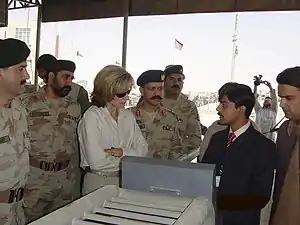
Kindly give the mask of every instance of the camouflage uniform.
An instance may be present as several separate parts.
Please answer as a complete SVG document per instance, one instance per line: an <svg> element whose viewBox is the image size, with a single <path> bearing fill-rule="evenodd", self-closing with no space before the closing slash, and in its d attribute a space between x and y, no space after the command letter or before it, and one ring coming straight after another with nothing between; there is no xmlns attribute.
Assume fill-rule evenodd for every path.
<svg viewBox="0 0 300 225"><path fill-rule="evenodd" d="M13 100L11 104L10 108L0 108L0 186L0 225L25 225L25 220L22 206L23 200L24 188L29 171L29 157L28 152L30 148L30 141L28 135L27 117L25 109L23 108L18 100Z"/></svg>
<svg viewBox="0 0 300 225"><path fill-rule="evenodd" d="M159 109L153 121L148 117L146 112L141 108L139 103L137 106L129 109L135 114L136 121L144 137L148 144L148 150L149 148L148 156L151 157L165 159L176 159L182 155L186 153L187 149L183 146L182 141L180 134L180 130L181 122L177 115L173 111L163 107Z"/></svg>
<svg viewBox="0 0 300 225"><path fill-rule="evenodd" d="M88 92L80 85L76 83L72 83L71 86L72 88L69 94L68 95L72 100L79 103L81 107L81 114L83 114L90 106L90 104L88 96Z"/></svg>
<svg viewBox="0 0 300 225"><path fill-rule="evenodd" d="M23 93L31 93L36 92L36 86L35 85L27 84L25 86L25 92Z"/></svg>
<svg viewBox="0 0 300 225"><path fill-rule="evenodd" d="M28 121L31 145L30 158L30 171L28 181L26 186L24 199L25 201L25 215L27 220L31 221L40 217L70 202L74 199L73 192L73 187L76 182L74 170L74 164L69 163L76 154L78 148L76 131L77 123L80 118L80 106L67 98L61 98L56 101L46 98L45 92L39 91L39 92L21 96L29 116Z"/></svg>
<svg viewBox="0 0 300 225"><path fill-rule="evenodd" d="M193 150L198 149L201 143L202 142L201 137L202 132L201 131L200 120L197 108L195 104L191 101L190 101L186 95L182 94L180 94L177 100L168 99L164 98L163 104L166 108L170 109L175 112L178 116L181 122L180 124L181 126L181 130L184 132L181 132L181 136L183 141L183 145L189 150Z"/></svg>

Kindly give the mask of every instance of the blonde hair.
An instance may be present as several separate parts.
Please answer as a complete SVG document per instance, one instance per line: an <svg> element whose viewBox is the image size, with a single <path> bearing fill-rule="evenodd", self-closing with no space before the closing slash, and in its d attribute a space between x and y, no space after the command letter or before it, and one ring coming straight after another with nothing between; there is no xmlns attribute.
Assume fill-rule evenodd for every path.
<svg viewBox="0 0 300 225"><path fill-rule="evenodd" d="M134 81L133 77L123 68L119 66L113 65L108 65L103 68L96 76L94 80L94 88L91 97L92 105L95 105L99 107L105 107L107 103L111 101L115 96L117 94L126 92L132 88Z"/></svg>

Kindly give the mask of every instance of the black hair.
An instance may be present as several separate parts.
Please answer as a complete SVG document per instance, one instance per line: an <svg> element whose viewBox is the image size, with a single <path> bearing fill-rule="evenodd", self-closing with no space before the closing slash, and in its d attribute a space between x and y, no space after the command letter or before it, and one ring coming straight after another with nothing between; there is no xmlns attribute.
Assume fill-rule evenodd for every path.
<svg viewBox="0 0 300 225"><path fill-rule="evenodd" d="M227 83L226 83L222 86L221 87L218 91L218 94L219 96L222 95L223 91L229 88L230 88L234 87L238 85L238 83L234 82L229 82Z"/></svg>
<svg viewBox="0 0 300 225"><path fill-rule="evenodd" d="M295 66L297 67L288 68L283 71L278 75L276 81L277 79L278 84L289 85L300 89L300 68L299 66Z"/></svg>
<svg viewBox="0 0 300 225"><path fill-rule="evenodd" d="M234 83L234 84L228 86L221 91L219 97L219 101L225 96L232 102L234 103L236 108L243 106L245 106L246 110L245 111L245 116L248 120L250 116L254 107L255 101L255 97L250 87L246 85Z"/></svg>

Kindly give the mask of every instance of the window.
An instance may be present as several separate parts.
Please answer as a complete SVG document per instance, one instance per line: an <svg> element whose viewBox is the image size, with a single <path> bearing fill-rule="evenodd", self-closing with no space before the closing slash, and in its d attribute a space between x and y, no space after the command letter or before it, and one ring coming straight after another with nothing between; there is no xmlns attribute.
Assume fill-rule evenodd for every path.
<svg viewBox="0 0 300 225"><path fill-rule="evenodd" d="M15 38L23 41L28 44L29 44L31 29L32 28L16 28Z"/></svg>

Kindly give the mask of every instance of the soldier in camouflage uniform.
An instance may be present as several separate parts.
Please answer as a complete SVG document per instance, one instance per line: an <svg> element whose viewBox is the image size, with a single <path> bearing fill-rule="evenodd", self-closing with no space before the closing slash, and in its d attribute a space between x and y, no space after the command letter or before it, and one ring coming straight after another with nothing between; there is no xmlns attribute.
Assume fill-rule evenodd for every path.
<svg viewBox="0 0 300 225"><path fill-rule="evenodd" d="M74 73L76 69L76 65L73 61L67 60L58 60L58 61L62 68L64 73L70 75L69 77L71 84L72 89L71 90L68 95L72 100L79 103L81 107L81 111L82 115L90 106L90 104L87 91L80 85L73 82L72 81L74 78ZM52 61L57 59L52 55L48 54L44 54L39 57L36 64L36 68L38 72L38 76L45 82L45 76L47 73L49 67L51 68Z"/></svg>
<svg viewBox="0 0 300 225"><path fill-rule="evenodd" d="M25 214L26 218L29 222L38 218L74 200L73 189L76 183L76 179L74 171L74 164L70 163L74 155L78 155L77 150L77 137L76 132L81 110L79 104L70 100L67 96L71 88L68 75L61 73L60 64L57 62L56 66L49 70L46 79L46 85L37 92L21 96L21 100L26 107L29 116L28 121L30 136L31 147L30 156L30 171L28 181L26 186L24 199L25 203Z"/></svg>
<svg viewBox="0 0 300 225"><path fill-rule="evenodd" d="M0 225L25 225L25 220L22 206L23 200L24 188L27 178L29 170L29 157L28 152L30 148L30 143L28 135L27 117L25 109L21 105L18 99L12 99L17 95L25 90L25 86L26 80L30 78L26 69L27 65L26 60L30 53L30 50L24 42L14 39L0 40L0 128L0 212Z"/></svg>
<svg viewBox="0 0 300 225"><path fill-rule="evenodd" d="M70 75L71 82L71 86L72 88L69 94L68 95L72 100L79 103L81 107L81 113L83 116L83 114L90 106L90 104L87 91L86 92L85 88L78 84L73 82L75 70L76 70L76 65L73 61L67 60L59 60L60 65L61 64L64 71L66 73Z"/></svg>
<svg viewBox="0 0 300 225"><path fill-rule="evenodd" d="M87 92L83 87L72 82L74 78L74 73L76 69L76 66L74 62L67 60L58 60L52 55L48 54L44 54L39 57L37 61L36 68L38 72L38 76L42 79L44 83L46 82L45 78L47 73L48 73L49 69L53 68L53 64L59 63L59 66L61 70L60 73L63 73L68 76L68 82L71 83L71 90L68 95L71 101L78 102L81 108L81 113L82 115L90 105ZM83 177L84 171L81 171L80 167L79 156L79 149L77 148L71 160L72 166L74 169L74 177L76 178L77 182L74 188L73 187L74 193L74 198L76 199L80 197L82 188ZM43 88L39 90L43 90Z"/></svg>
<svg viewBox="0 0 300 225"><path fill-rule="evenodd" d="M74 75L74 73L76 69L76 65L73 61L65 60L58 60L60 71L61 74L65 74L68 78L68 82L69 82L71 86L71 90L67 96L70 101L76 102L80 105L81 109L81 116L85 112L90 105L87 92L83 87L77 84L73 83ZM73 195L75 199L79 198L82 194L81 192L82 188L83 177L84 171L80 169L80 160L79 145L74 151L73 157L71 158L70 162L70 166L73 168L72 175L76 181L75 185L73 189L74 192Z"/></svg>
<svg viewBox="0 0 300 225"><path fill-rule="evenodd" d="M162 106L164 76L164 72L160 70L150 70L145 72L138 78L137 83L141 88L140 88L142 95L142 99L137 106L129 109L135 114L136 121L141 130L143 135L147 142L149 151L147 156L151 157L165 159L176 159L185 153L188 150L183 146L182 139L180 135L181 131L180 129L181 121L173 111Z"/></svg>
<svg viewBox="0 0 300 225"><path fill-rule="evenodd" d="M172 110L177 114L181 121L181 128L184 132L181 133L184 145L188 150L192 151L198 149L201 143L201 129L200 120L197 108L193 102L189 100L187 96L181 93L185 77L183 73L183 67L180 65L171 65L167 66L164 72L166 77L164 85L165 95L163 102L164 106Z"/></svg>

